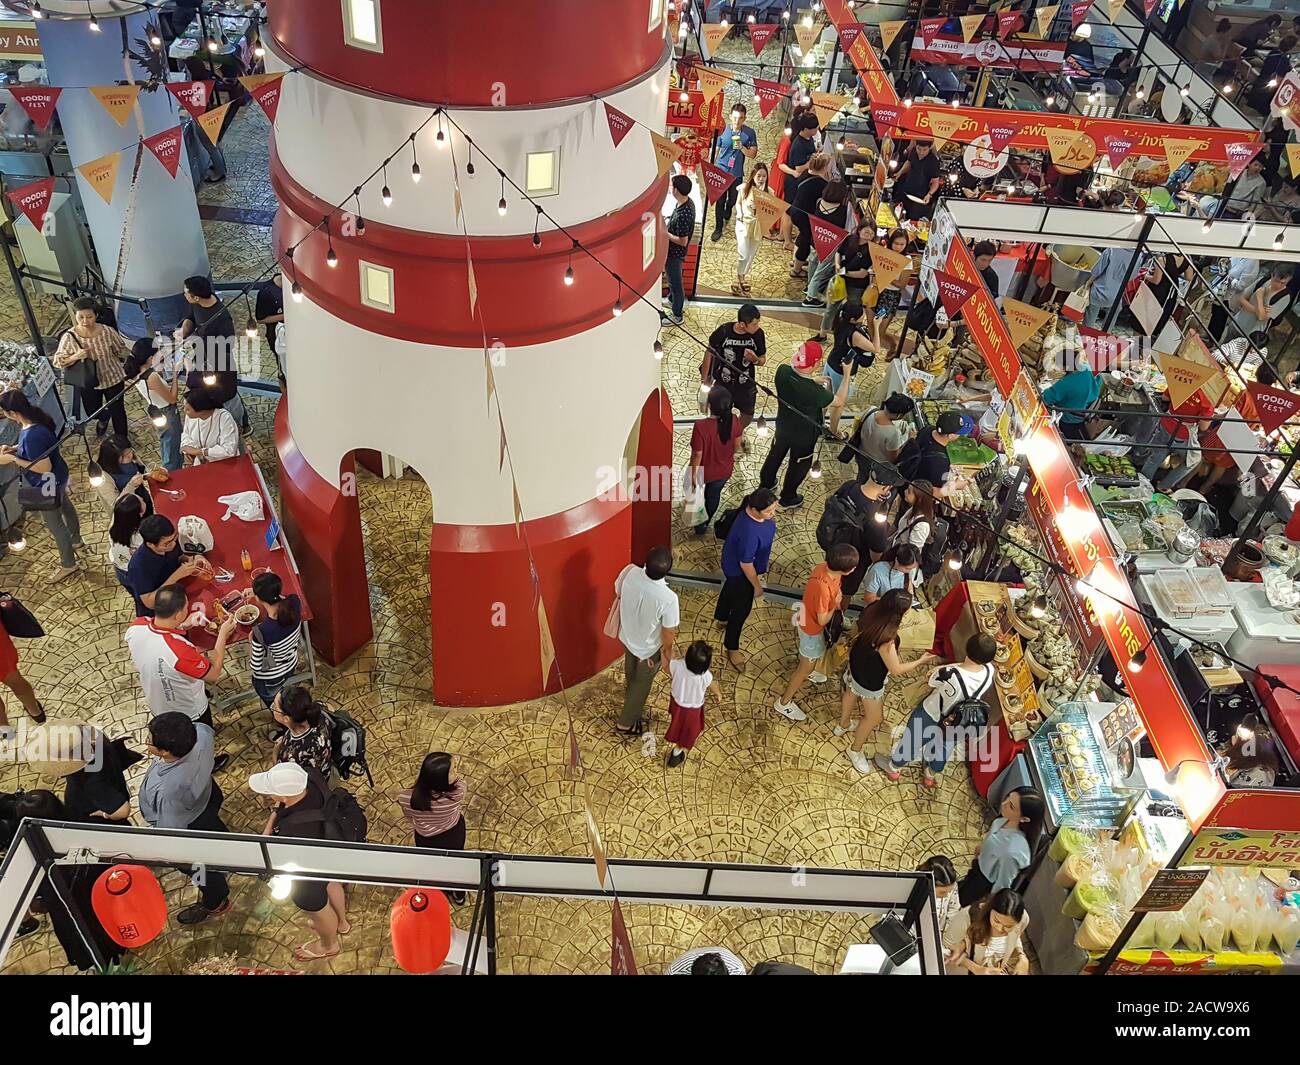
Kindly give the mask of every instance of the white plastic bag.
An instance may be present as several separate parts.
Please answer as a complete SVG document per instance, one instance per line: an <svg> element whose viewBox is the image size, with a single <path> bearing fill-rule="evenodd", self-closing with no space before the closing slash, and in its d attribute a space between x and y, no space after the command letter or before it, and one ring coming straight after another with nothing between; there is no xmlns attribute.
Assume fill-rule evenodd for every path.
<svg viewBox="0 0 1300 1065"><path fill-rule="evenodd" d="M248 522L259 522L264 520L263 500L259 492L252 491L245 491L226 496L219 497L218 502L227 504L227 510L221 521L228 521L232 515Z"/></svg>
<svg viewBox="0 0 1300 1065"><path fill-rule="evenodd" d="M212 551L215 543L213 535L206 520L196 515L185 515L178 519L176 525L178 541L183 551L188 554L205 553Z"/></svg>
<svg viewBox="0 0 1300 1065"><path fill-rule="evenodd" d="M682 511L682 522L684 527L691 530L707 521L707 515L704 494L704 487L702 483L688 488Z"/></svg>

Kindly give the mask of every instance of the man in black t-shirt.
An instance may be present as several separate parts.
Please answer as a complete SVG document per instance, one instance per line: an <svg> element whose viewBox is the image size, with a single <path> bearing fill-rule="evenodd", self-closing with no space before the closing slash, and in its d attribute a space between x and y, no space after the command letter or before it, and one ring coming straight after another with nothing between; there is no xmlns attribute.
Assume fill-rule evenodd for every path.
<svg viewBox="0 0 1300 1065"><path fill-rule="evenodd" d="M992 240L985 240L977 242L972 251L975 268L981 275L992 297L996 300L1000 297L1000 281L997 273L993 268L992 263L997 254L997 246Z"/></svg>
<svg viewBox="0 0 1300 1065"><path fill-rule="evenodd" d="M710 336L704 361L700 368L702 386L717 383L729 391L738 416L740 445L747 451L744 433L754 416L757 396L756 367L764 365L766 358L766 345L759 308L752 304L744 304L739 308L736 322L722 324Z"/></svg>
<svg viewBox="0 0 1300 1065"><path fill-rule="evenodd" d="M962 416L958 411L949 410L940 414L933 429L921 433L906 444L898 456L897 467L907 481L924 480L940 491L948 480L951 466L947 451L947 445L959 436L962 425Z"/></svg>
<svg viewBox="0 0 1300 1065"><path fill-rule="evenodd" d="M254 310L254 316L257 323L265 327L267 342L275 359L279 375L283 383L284 376L283 369L276 347L276 336L277 326L284 321L283 279L281 272L277 270L273 277L261 283L258 287Z"/></svg>
<svg viewBox="0 0 1300 1065"><path fill-rule="evenodd" d="M913 142L896 176L893 191L894 202L902 206L908 218L931 218L935 206L934 199L943 183L941 167L935 151L933 142L928 140L918 140Z"/></svg>
<svg viewBox="0 0 1300 1065"><path fill-rule="evenodd" d="M190 368L186 378L186 389L206 388L212 391L244 431L248 430L247 414L238 393L237 339L233 319L227 307L216 297L211 281L202 275L185 279L184 296L191 309L181 323L181 336L191 344Z"/></svg>

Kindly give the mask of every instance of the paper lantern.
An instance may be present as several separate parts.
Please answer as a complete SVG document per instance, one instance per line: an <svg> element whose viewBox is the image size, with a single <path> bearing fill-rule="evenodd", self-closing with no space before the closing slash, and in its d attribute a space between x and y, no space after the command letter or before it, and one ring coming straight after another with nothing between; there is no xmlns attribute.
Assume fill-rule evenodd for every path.
<svg viewBox="0 0 1300 1065"><path fill-rule="evenodd" d="M441 891L425 889L408 889L393 903L390 921L391 935L396 962L403 970L415 974L428 974L434 972L443 965L450 951L451 937L450 907L447 899Z"/></svg>
<svg viewBox="0 0 1300 1065"><path fill-rule="evenodd" d="M153 872L147 867L136 865L114 865L97 879L92 890L92 905L95 913L109 937L116 943L127 948L137 948L148 943L158 936L167 924L167 907L163 891Z"/></svg>

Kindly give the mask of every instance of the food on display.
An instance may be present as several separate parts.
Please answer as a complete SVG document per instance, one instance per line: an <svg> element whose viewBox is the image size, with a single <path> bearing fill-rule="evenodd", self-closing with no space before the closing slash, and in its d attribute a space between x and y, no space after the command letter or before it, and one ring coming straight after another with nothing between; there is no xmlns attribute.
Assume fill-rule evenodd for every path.
<svg viewBox="0 0 1300 1065"><path fill-rule="evenodd" d="M260 609L256 604L250 603L246 603L237 608L233 613L236 620L239 624L246 627L256 623L260 615Z"/></svg>
<svg viewBox="0 0 1300 1065"><path fill-rule="evenodd" d="M171 478L170 472L165 467L159 466L155 466L148 471L147 478L157 484L163 484L168 482Z"/></svg>
<svg viewBox="0 0 1300 1065"><path fill-rule="evenodd" d="M1136 469L1131 461L1127 457L1121 456L1113 456L1090 452L1086 458L1086 465L1089 472L1099 477L1107 476L1128 478L1136 476Z"/></svg>
<svg viewBox="0 0 1300 1065"><path fill-rule="evenodd" d="M1020 569L1026 579L1030 573L1043 573L1042 548L1036 534L1020 523L1006 527L1005 538L1002 543L1002 553L1005 559Z"/></svg>
<svg viewBox="0 0 1300 1065"><path fill-rule="evenodd" d="M1264 538L1261 545L1265 557L1279 566L1289 569L1300 562L1300 546L1294 543L1282 535L1269 535Z"/></svg>
<svg viewBox="0 0 1300 1065"><path fill-rule="evenodd" d="M1267 566L1260 572L1267 600L1277 610L1292 610L1300 606L1300 584L1290 578L1286 570L1276 566Z"/></svg>

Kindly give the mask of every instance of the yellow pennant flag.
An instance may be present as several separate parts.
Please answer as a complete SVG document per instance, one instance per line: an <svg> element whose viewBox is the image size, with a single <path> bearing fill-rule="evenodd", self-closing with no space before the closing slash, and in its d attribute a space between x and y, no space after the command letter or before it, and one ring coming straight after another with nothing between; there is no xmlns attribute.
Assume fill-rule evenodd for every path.
<svg viewBox="0 0 1300 1065"><path fill-rule="evenodd" d="M726 38L730 28L728 25L706 23L702 29L702 36L704 44L709 56L713 56L722 40Z"/></svg>
<svg viewBox="0 0 1300 1065"><path fill-rule="evenodd" d="M1293 177L1300 176L1300 144L1292 143L1287 143L1286 148L1287 156L1291 172Z"/></svg>
<svg viewBox="0 0 1300 1065"><path fill-rule="evenodd" d="M796 38L800 54L807 54L821 36L823 28L820 24L805 26L801 23L795 27Z"/></svg>
<svg viewBox="0 0 1300 1065"><path fill-rule="evenodd" d="M591 809L588 796L584 795L584 812L591 853L594 860L596 873L599 886L604 889L607 873L607 859L600 832Z"/></svg>
<svg viewBox="0 0 1300 1065"><path fill-rule="evenodd" d="M1071 173L1082 172L1096 159L1096 144L1089 135L1076 130L1048 128L1044 131L1053 164Z"/></svg>
<svg viewBox="0 0 1300 1065"><path fill-rule="evenodd" d="M471 316L475 313L478 295L478 289L473 261L471 257L467 257L467 280Z"/></svg>
<svg viewBox="0 0 1300 1065"><path fill-rule="evenodd" d="M937 149L944 142L951 139L958 129L962 127L967 120L961 115L935 111L931 111L929 118L930 129L935 139Z"/></svg>
<svg viewBox="0 0 1300 1065"><path fill-rule="evenodd" d="M694 71L699 81L700 88L704 96L706 102L712 101L731 78L730 72L725 72L702 66L697 66Z"/></svg>
<svg viewBox="0 0 1300 1065"><path fill-rule="evenodd" d="M139 96L140 89L138 85L90 87L89 91L120 126L124 126Z"/></svg>
<svg viewBox="0 0 1300 1065"><path fill-rule="evenodd" d="M888 50L906 23L906 20L888 20L879 22L879 27L881 34L883 52Z"/></svg>
<svg viewBox="0 0 1300 1065"><path fill-rule="evenodd" d="M489 349L484 347L485 363L486 395L487 407L490 409L495 389L495 382L491 356Z"/></svg>
<svg viewBox="0 0 1300 1065"><path fill-rule="evenodd" d="M911 265L911 258L904 254L895 252L876 243L872 243L868 247L874 274L874 283L879 290L883 291L891 287Z"/></svg>
<svg viewBox="0 0 1300 1065"><path fill-rule="evenodd" d="M1003 314L1014 345L1017 349L1047 323L1054 315L1052 308L1041 308L1010 298L1003 298Z"/></svg>
<svg viewBox="0 0 1300 1065"><path fill-rule="evenodd" d="M211 145L216 145L225 117L232 103L228 102L199 116L197 121Z"/></svg>
<svg viewBox="0 0 1300 1065"><path fill-rule="evenodd" d="M240 83L250 94L263 85L279 79L283 78L284 72L272 73L257 74L241 76L237 79Z"/></svg>
<svg viewBox="0 0 1300 1065"><path fill-rule="evenodd" d="M1158 354L1159 365L1165 376L1168 388L1168 397L1171 408L1180 407L1208 382L1218 374L1217 368L1166 354Z"/></svg>
<svg viewBox="0 0 1300 1065"><path fill-rule="evenodd" d="M848 101L842 96L836 93L814 92L810 94L813 107L823 131L831 124Z"/></svg>
<svg viewBox="0 0 1300 1065"><path fill-rule="evenodd" d="M522 507L518 492L518 487L512 478L513 516L517 538L520 536L522 519Z"/></svg>
<svg viewBox="0 0 1300 1065"><path fill-rule="evenodd" d="M1190 156L1199 146L1199 141L1190 139L1164 138L1163 143L1170 172L1175 171L1187 161Z"/></svg>
<svg viewBox="0 0 1300 1065"><path fill-rule="evenodd" d="M970 42L975 34L980 28L985 18L985 13L980 13L961 16L960 20L963 38L966 43Z"/></svg>
<svg viewBox="0 0 1300 1065"><path fill-rule="evenodd" d="M1108 16L1111 23L1114 23L1120 12L1124 10L1126 0L1108 0Z"/></svg>
<svg viewBox="0 0 1300 1065"><path fill-rule="evenodd" d="M668 138L651 130L650 134L656 155L658 176L662 177L669 172L674 162L681 156L683 149L678 145Z"/></svg>
<svg viewBox="0 0 1300 1065"><path fill-rule="evenodd" d="M760 227L760 233L768 233L772 228L788 210L788 206L784 201L756 188L753 192L755 208Z"/></svg>
<svg viewBox="0 0 1300 1065"><path fill-rule="evenodd" d="M555 661L556 655L546 611L542 600L539 595L537 606L537 616L539 631L539 645L543 691L546 687Z"/></svg>
<svg viewBox="0 0 1300 1065"><path fill-rule="evenodd" d="M1052 23L1059 9L1059 4L1036 8L1036 14L1039 36L1045 38Z"/></svg>
<svg viewBox="0 0 1300 1065"><path fill-rule="evenodd" d="M121 152L113 152L76 168L82 176L107 204L111 204L121 159Z"/></svg>

